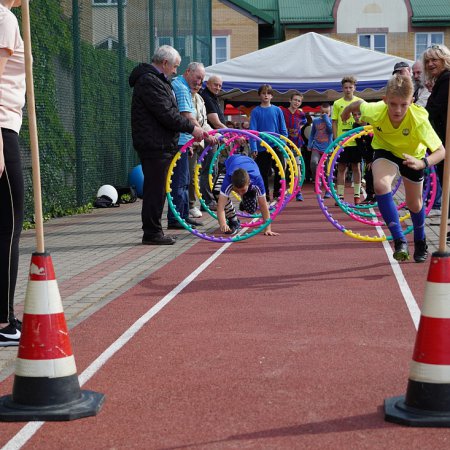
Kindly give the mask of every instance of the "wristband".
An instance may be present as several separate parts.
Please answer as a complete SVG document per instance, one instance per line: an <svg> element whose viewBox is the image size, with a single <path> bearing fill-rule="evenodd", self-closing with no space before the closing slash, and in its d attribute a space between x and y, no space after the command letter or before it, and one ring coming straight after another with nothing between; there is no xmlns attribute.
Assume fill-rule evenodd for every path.
<svg viewBox="0 0 450 450"><path fill-rule="evenodd" d="M425 158L422 158L422 162L423 161L425 165L424 169L428 168L429 167L429 163L427 157L423 157Z"/></svg>

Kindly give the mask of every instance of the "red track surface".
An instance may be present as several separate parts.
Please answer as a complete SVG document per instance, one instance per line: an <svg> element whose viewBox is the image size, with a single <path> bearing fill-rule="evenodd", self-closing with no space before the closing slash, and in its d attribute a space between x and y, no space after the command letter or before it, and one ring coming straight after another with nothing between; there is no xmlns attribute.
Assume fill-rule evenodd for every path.
<svg viewBox="0 0 450 450"><path fill-rule="evenodd" d="M308 185L305 203L292 203L275 221L273 229L281 233L279 237L258 236L230 247L150 321L82 387L105 393L106 401L98 416L64 423L46 423L23 447L37 449L179 449L230 449L234 448L277 449L424 449L449 448L450 430L444 429L402 427L383 421L383 399L405 393L416 332L382 245L353 240L336 231L323 217ZM216 244L200 241L187 252L71 330L71 338L79 374L130 326L219 248ZM429 265L406 263L401 266L416 300L422 300ZM23 427L20 423L2 423L0 430L0 442L3 446ZM0 386L0 395L9 394L12 389L12 377ZM376 231L350 221L348 225L372 235Z"/></svg>

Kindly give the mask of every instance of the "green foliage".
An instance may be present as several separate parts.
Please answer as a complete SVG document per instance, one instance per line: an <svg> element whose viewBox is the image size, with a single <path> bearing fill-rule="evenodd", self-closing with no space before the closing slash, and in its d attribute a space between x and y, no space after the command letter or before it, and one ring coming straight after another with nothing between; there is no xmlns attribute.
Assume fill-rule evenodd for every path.
<svg viewBox="0 0 450 450"><path fill-rule="evenodd" d="M99 187L104 184L120 185L126 183L127 171L135 165L136 159L130 144L129 116L131 89L125 89L126 101L126 129L120 129L119 112L119 89L124 83L119 80L118 52L95 49L91 42L81 41L81 100L80 123L76 124L74 88L76 74L73 48L72 19L65 17L59 0L40 0L30 3L34 87L39 145L39 152L43 210L45 216L55 217L73 212L93 200ZM20 138L24 169L25 187L25 219L32 224L33 208L31 160L29 140L28 119L25 111ZM126 61L125 73L119 75L126 78L136 63ZM81 131L81 144L78 148L75 130ZM80 158L82 170L77 173L77 151ZM124 152L120 146L124 135L127 146ZM18 14L20 23L20 8Z"/></svg>

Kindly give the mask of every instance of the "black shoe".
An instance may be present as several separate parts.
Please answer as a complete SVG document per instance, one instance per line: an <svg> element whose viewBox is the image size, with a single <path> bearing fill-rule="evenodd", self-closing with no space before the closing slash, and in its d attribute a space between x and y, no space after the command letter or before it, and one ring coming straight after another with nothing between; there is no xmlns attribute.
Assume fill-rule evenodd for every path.
<svg viewBox="0 0 450 450"><path fill-rule="evenodd" d="M173 222L175 223L168 223L167 229L171 229L184 230L185 228L182 224L178 222ZM193 225L191 225L191 228L197 228ZM187 220L186 221L187 223Z"/></svg>
<svg viewBox="0 0 450 450"><path fill-rule="evenodd" d="M409 260L409 255L408 246L407 242L401 239L395 239L394 242L394 249L393 258L398 261L404 261Z"/></svg>
<svg viewBox="0 0 450 450"><path fill-rule="evenodd" d="M229 222L228 225L230 229L231 230L224 233L230 235L235 235L239 230L241 228L239 219L236 218L228 221Z"/></svg>
<svg viewBox="0 0 450 450"><path fill-rule="evenodd" d="M194 228L198 226L203 226L203 222L197 220L192 218L186 218L185 221Z"/></svg>
<svg viewBox="0 0 450 450"><path fill-rule="evenodd" d="M144 236L142 239L142 244L145 245L172 245L174 244L176 240L171 236L160 236L149 238L148 238Z"/></svg>
<svg viewBox="0 0 450 450"><path fill-rule="evenodd" d="M414 254L413 256L416 263L425 262L428 256L428 250L427 252L428 247L426 243L426 239L422 239L424 240L415 241L414 244Z"/></svg>
<svg viewBox="0 0 450 450"><path fill-rule="evenodd" d="M20 341L21 333L21 323L18 319L14 319L10 321L9 325L1 329L0 330L0 347L13 346L18 346Z"/></svg>

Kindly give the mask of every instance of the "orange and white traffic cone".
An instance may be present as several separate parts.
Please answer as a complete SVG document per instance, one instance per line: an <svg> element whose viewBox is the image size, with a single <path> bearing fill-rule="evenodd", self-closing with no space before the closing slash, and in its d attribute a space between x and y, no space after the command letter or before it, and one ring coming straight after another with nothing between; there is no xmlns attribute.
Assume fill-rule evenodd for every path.
<svg viewBox="0 0 450 450"><path fill-rule="evenodd" d="M97 414L104 400L104 395L90 391L82 391L79 384L76 367L57 283L50 254L46 253L34 253L31 260L29 278L25 300L23 320L12 395L0 397L0 421L56 421L71 420Z"/></svg>
<svg viewBox="0 0 450 450"><path fill-rule="evenodd" d="M410 370L406 395L385 400L385 420L390 422L419 427L450 427L450 253L441 253L437 252L432 255L425 292L425 296Z"/></svg>

